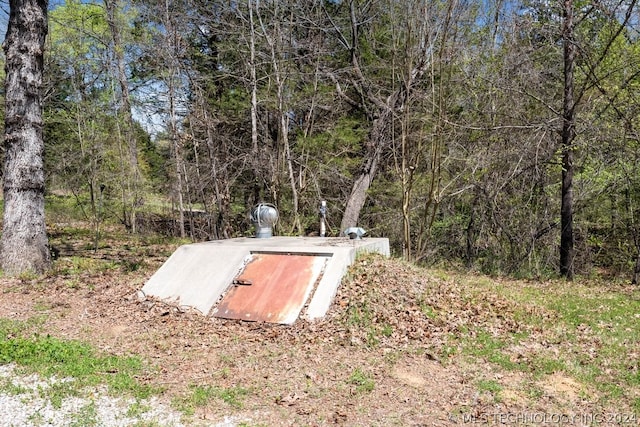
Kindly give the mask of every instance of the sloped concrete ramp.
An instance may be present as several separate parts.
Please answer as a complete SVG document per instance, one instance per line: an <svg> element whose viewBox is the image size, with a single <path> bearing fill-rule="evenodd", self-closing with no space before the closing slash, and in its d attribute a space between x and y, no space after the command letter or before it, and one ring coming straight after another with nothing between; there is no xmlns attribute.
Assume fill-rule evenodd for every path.
<svg viewBox="0 0 640 427"><path fill-rule="evenodd" d="M311 320L323 317L331 305L344 274L359 252L375 252L389 257L389 243L387 238L367 238L363 239L304 237L277 237L264 239L246 238L221 240L185 245L178 248L153 276L146 282L141 291L145 297L155 298L176 306L195 309L205 315L252 320L272 321L276 323L291 324L301 315ZM289 298L290 294L296 294L295 303L283 302L278 300ZM309 258L310 262L293 262L293 258L300 259ZM257 292L246 292L240 288L253 287ZM303 269L309 264L310 274L298 271ZM264 256L259 254L279 255L274 257ZM232 316L228 313L242 310ZM256 270L258 264L262 268Z"/></svg>

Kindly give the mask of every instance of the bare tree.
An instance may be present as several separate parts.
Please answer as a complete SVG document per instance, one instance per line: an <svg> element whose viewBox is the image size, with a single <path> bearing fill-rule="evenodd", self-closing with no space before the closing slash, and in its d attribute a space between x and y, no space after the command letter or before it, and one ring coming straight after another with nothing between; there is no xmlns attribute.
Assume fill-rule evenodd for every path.
<svg viewBox="0 0 640 427"><path fill-rule="evenodd" d="M560 273L568 279L572 279L574 275L575 242L573 226L574 202L573 198L574 154L575 148L573 144L576 134L576 111L582 100L589 90L600 85L601 78L597 75L605 60L610 53L614 43L632 20L636 0L629 2L625 8L617 9L623 2L618 3L613 9L609 10L598 4L587 9L579 19L584 23L586 17L598 10L614 24L614 29L610 36L603 40L602 49L594 51L595 55L591 56L586 41L579 46L575 36L574 7L573 0L563 0L563 25L562 30L564 77L564 89L562 111L562 126L560 148L562 160L561 222L560 263ZM575 73L577 52L580 47L582 56L586 57L586 73L587 77L581 86L575 91Z"/></svg>
<svg viewBox="0 0 640 427"><path fill-rule="evenodd" d="M275 1L273 5L273 11L272 28L268 29L260 15L261 11L256 3L256 10L262 33L269 50L271 66L271 76L276 82L276 108L278 119L278 143L279 147L277 151L281 148L286 166L291 190L292 206L292 232L302 233L302 229L299 216L299 197L294 170L289 132L290 122L290 110L287 104L290 97L287 81L286 56L290 52L286 51L285 41L289 32L289 38L294 26L289 22L292 18L291 13L287 14L279 7L279 2ZM279 169L280 160L274 170L274 174L279 174ZM252 36L252 53L254 52L254 44ZM252 92L252 112L253 108L253 90ZM252 75L252 83L256 76ZM251 72L255 72L253 66ZM272 181L276 181L275 177Z"/></svg>
<svg viewBox="0 0 640 427"><path fill-rule="evenodd" d="M126 72L126 64L124 52L124 43L122 39L122 25L118 16L119 12L119 0L105 0L106 16L111 35L116 77L120 88L119 99L123 121L120 127L120 120L116 121L120 135L124 141L125 145L122 157L123 171L125 175L123 179L123 217L125 224L134 234L136 230L136 212L139 203L141 182L142 179L138 164L138 149L133 129L134 125L131 106L131 98L129 88L129 83Z"/></svg>
<svg viewBox="0 0 640 427"><path fill-rule="evenodd" d="M164 19L163 23L165 27L165 44L163 52L163 56L166 64L165 83L167 87L168 119L168 135L171 142L171 151L173 159L175 163L174 175L174 195L179 217L178 223L181 237L186 237L185 224L185 213L184 200L186 175L183 160L182 143L178 128L177 105L177 88L179 77L179 61L178 54L180 39L171 11L170 2L165 0L163 15Z"/></svg>
<svg viewBox="0 0 640 427"><path fill-rule="evenodd" d="M399 6L394 3L376 2L361 3L353 0L349 2L349 27L343 30L335 26L341 44L349 50L351 63L349 81L357 96L348 97L346 92L337 84L337 91L346 101L364 111L371 125L369 133L366 138L362 164L355 178L347 200L341 223L341 230L357 224L366 200L368 191L378 171L382 158L392 145L397 118L405 111L416 88L433 65L432 60L435 38L445 38L457 1L449 1L443 9L443 16L430 2L418 1L409 8L404 5L394 12L400 13L404 9L405 21L416 20L414 30L417 36L408 39L406 58L397 59L402 71L392 76L385 82L374 81L366 72L362 42L374 35L365 33L370 22L374 21L371 14L386 12L392 14L391 8Z"/></svg>
<svg viewBox="0 0 640 427"><path fill-rule="evenodd" d="M6 274L18 274L29 271L41 273L50 267L50 256L46 231L44 204L45 180L43 166L43 156L44 144L42 134L43 123L42 118L41 92L44 46L47 33L47 14L48 0L11 0L9 23L4 45L6 60L6 85L4 142L6 151L4 169L4 216L2 237L0 241L0 262Z"/></svg>
<svg viewBox="0 0 640 427"><path fill-rule="evenodd" d="M574 163L574 151L572 144L575 137L575 110L576 106L574 96L574 75L576 52L576 46L574 38L573 5L573 0L564 0L564 16L562 37L564 53L563 57L564 63L564 85L562 138L560 147L562 155L561 224L560 263L560 273L568 279L572 279L574 272L574 258L573 209L573 185Z"/></svg>

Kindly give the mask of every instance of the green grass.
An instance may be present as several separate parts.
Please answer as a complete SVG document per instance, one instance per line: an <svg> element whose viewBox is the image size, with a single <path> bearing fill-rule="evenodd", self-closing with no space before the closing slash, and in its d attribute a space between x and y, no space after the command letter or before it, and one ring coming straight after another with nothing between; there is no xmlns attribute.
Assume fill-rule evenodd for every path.
<svg viewBox="0 0 640 427"><path fill-rule="evenodd" d="M513 337L508 337L504 338L495 336L488 332L478 328L476 333L467 336L462 345L462 353L478 358L482 358L489 362L494 363L508 370L516 370L521 367L516 363L511 361L508 355L503 351L508 344L507 340Z"/></svg>
<svg viewBox="0 0 640 427"><path fill-rule="evenodd" d="M526 335L519 336L503 331L489 331L480 329L463 334L455 338L467 356L487 361L504 369L531 373L535 379L558 372L568 375L599 392L604 401L614 402L640 392L640 366L637 355L640 345L640 298L637 293L617 286L610 286L598 281L569 282L559 280L540 283L534 282L474 282L470 287L477 291L494 293L512 301L514 309L513 316L517 321L536 334L535 341L543 340L547 345L539 346L527 355L527 361L514 363L509 347L527 339ZM527 313L521 307L535 307L535 314Z"/></svg>
<svg viewBox="0 0 640 427"><path fill-rule="evenodd" d="M232 407L238 409L242 409L244 399L251 391L246 388L238 386L228 387L222 387L207 385L192 385L189 386L189 391L184 395L174 399L172 406L187 415L193 415L197 408L205 407L215 400L219 400Z"/></svg>
<svg viewBox="0 0 640 427"><path fill-rule="evenodd" d="M150 406L146 404L143 404L140 400L136 400L135 402L131 404L127 410L126 415L128 417L133 418L137 418L141 416L143 414L151 410Z"/></svg>
<svg viewBox="0 0 640 427"><path fill-rule="evenodd" d="M68 425L71 427L90 427L99 425L98 415L96 405L94 401L90 401L89 403L80 408L77 412L72 415L70 424Z"/></svg>
<svg viewBox="0 0 640 427"><path fill-rule="evenodd" d="M356 368L351 374L348 379L347 383L355 386L356 392L361 393L367 393L373 391L375 387L375 382L372 376L359 368Z"/></svg>
<svg viewBox="0 0 640 427"><path fill-rule="evenodd" d="M493 395L495 399L498 399L499 394L504 388L495 380L488 380L484 379L477 382L477 387L479 391L483 392L487 392Z"/></svg>
<svg viewBox="0 0 640 427"><path fill-rule="evenodd" d="M112 393L131 395L140 400L160 392L160 388L142 384L135 378L147 368L139 357L131 356L118 356L101 354L85 343L72 340L63 340L47 335L40 335L36 332L24 333L33 327L27 322L19 322L2 319L0 323L0 364L15 363L23 373L36 373L45 378L58 378L42 391L43 397L48 397L55 407L59 407L66 397L81 395L83 388L106 384ZM11 385L5 384L4 391L11 390Z"/></svg>
<svg viewBox="0 0 640 427"><path fill-rule="evenodd" d="M24 321L19 321L11 319L0 318L0 340L6 340L6 339L28 333L40 331L47 319L47 315L37 315L39 316L34 316Z"/></svg>
<svg viewBox="0 0 640 427"><path fill-rule="evenodd" d="M432 307L422 298L418 299L418 306L419 306L422 313L428 318L432 320L437 319L438 315L437 311Z"/></svg>
<svg viewBox="0 0 640 427"><path fill-rule="evenodd" d="M64 218L65 221L74 220L78 221L87 219L79 205L79 201L76 197L70 196L62 196L50 194L45 197L45 210L48 218Z"/></svg>
<svg viewBox="0 0 640 427"><path fill-rule="evenodd" d="M8 395L18 395L23 394L28 392L28 389L23 386L17 385L12 381L8 378L3 378L0 382L0 392L4 393Z"/></svg>
<svg viewBox="0 0 640 427"><path fill-rule="evenodd" d="M66 257L56 260L54 264L54 269L52 274L57 275L71 276L78 275L83 273L94 274L118 269L118 265L115 261L98 259L88 257L74 256Z"/></svg>

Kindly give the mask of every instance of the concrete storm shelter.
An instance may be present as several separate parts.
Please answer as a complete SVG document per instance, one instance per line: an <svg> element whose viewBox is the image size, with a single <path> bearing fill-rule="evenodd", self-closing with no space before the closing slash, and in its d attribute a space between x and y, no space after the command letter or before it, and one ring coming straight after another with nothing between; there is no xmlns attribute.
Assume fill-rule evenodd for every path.
<svg viewBox="0 0 640 427"><path fill-rule="evenodd" d="M294 323L299 316L312 320L325 316L335 296L344 274L359 252L375 252L389 257L389 243L387 238L361 238L359 228L350 237L289 237L239 238L190 244L179 247L146 283L141 291L144 296L154 298L182 308L194 309L205 315L223 318L289 324Z"/></svg>

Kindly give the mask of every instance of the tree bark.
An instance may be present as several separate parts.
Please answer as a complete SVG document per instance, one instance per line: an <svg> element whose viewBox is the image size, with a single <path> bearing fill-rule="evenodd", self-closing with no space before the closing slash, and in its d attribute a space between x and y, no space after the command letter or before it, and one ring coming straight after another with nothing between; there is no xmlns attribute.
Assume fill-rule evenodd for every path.
<svg viewBox="0 0 640 427"><path fill-rule="evenodd" d="M43 163L44 146L41 95L44 45L47 33L47 0L10 0L10 17L4 45L6 60L6 82L4 146L6 150L4 168L4 211L3 232L0 241L0 263L6 274L16 275L26 272L42 273L50 267L51 261L46 230L44 206L45 181Z"/></svg>
<svg viewBox="0 0 640 427"><path fill-rule="evenodd" d="M575 137L575 113L574 90L574 72L576 51L573 34L573 0L564 0L564 9L563 39L564 49L564 87L563 110L563 125L561 137L562 169L561 208L561 232L560 255L560 274L570 280L574 278L574 259L575 255L573 225L573 192L574 156L572 144Z"/></svg>
<svg viewBox="0 0 640 427"><path fill-rule="evenodd" d="M348 228L357 226L364 204L367 199L367 194L378 169L378 164L382 155L382 146L386 141L386 136L384 130L386 124L384 118L374 119L372 131L369 136L368 147L360 172L354 182L346 204L340 225L340 233Z"/></svg>

